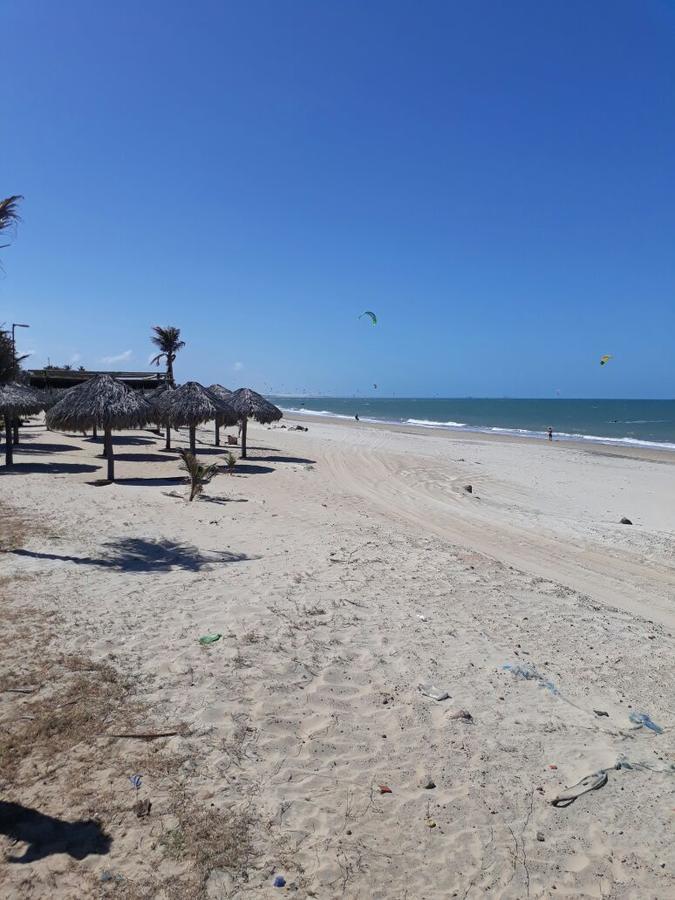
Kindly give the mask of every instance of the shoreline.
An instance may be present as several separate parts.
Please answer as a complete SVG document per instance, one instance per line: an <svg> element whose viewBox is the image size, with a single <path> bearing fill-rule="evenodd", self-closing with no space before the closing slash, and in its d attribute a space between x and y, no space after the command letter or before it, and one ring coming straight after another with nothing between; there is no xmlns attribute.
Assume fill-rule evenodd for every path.
<svg viewBox="0 0 675 900"><path fill-rule="evenodd" d="M521 434L475 430L470 426L454 429L441 426L431 426L361 419L357 422L340 415L317 414L310 411L304 412L283 408L285 420L297 425L307 423L336 425L357 429L371 428L409 435L444 437L452 442L470 442L474 440L489 443L506 443L518 445L537 446L550 444L545 438L537 438L530 434ZM557 438L554 433L552 444L572 450L579 450L595 454L657 462L675 465L675 451L656 445L652 447L642 445L622 444L611 438L593 440L589 438L575 439Z"/></svg>

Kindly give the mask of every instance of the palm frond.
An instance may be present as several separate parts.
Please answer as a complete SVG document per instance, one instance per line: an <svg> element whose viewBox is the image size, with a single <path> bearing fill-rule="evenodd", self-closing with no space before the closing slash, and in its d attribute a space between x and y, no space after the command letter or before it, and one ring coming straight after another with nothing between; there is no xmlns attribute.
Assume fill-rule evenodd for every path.
<svg viewBox="0 0 675 900"><path fill-rule="evenodd" d="M218 473L218 468L217 464L202 464L190 450L180 449L179 452L182 460L180 468L187 473L191 484L191 490L189 500L193 501L198 495L202 493L203 486L209 483Z"/></svg>
<svg viewBox="0 0 675 900"><path fill-rule="evenodd" d="M4 231L12 225L20 220L18 209L18 203L24 198L20 195L13 195L0 201L0 231Z"/></svg>
<svg viewBox="0 0 675 900"><path fill-rule="evenodd" d="M161 350L163 354L174 354L185 346L185 342L180 339L180 329L173 326L161 327L163 326L153 326L154 333L151 337L152 342Z"/></svg>

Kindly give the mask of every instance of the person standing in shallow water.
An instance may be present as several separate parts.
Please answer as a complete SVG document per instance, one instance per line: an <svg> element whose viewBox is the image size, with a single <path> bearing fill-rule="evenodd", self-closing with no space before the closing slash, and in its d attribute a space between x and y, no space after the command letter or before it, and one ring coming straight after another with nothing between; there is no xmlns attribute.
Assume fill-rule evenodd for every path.
<svg viewBox="0 0 675 900"><path fill-rule="evenodd" d="M359 420L359 415L357 414L355 414L355 419L357 422L361 420Z"/></svg>
<svg viewBox="0 0 675 900"><path fill-rule="evenodd" d="M548 440L551 441L553 440L553 430L551 426L549 426L547 431L548 435Z"/></svg>

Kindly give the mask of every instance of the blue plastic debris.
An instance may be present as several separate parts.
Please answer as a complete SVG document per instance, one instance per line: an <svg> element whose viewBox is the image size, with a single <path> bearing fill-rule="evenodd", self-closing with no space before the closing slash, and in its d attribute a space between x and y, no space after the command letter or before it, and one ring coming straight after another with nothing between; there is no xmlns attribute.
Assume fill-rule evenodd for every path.
<svg viewBox="0 0 675 900"><path fill-rule="evenodd" d="M285 887L286 883L286 881L284 877L280 875L278 875L275 879L273 885L273 886L277 888L281 888Z"/></svg>
<svg viewBox="0 0 675 900"><path fill-rule="evenodd" d="M516 677L526 680L532 680L538 682L539 686L549 690L552 695L559 695L559 691L551 680L547 680L532 664L524 665L516 663L510 664L511 663L502 665L502 669L509 671Z"/></svg>
<svg viewBox="0 0 675 900"><path fill-rule="evenodd" d="M654 722L648 714L644 713L631 712L629 715L629 720L639 727L643 726L651 730L657 734L663 734L663 728Z"/></svg>

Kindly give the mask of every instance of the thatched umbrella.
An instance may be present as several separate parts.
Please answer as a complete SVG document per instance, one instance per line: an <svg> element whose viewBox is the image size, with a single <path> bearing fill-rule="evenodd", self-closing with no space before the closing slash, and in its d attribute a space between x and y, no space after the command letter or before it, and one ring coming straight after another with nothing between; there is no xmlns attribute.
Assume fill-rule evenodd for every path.
<svg viewBox="0 0 675 900"><path fill-rule="evenodd" d="M188 426L190 435L190 451L195 454L195 433L197 425L213 419L219 418L223 425L235 425L239 419L237 412L233 409L230 403L219 399L206 388L194 381L190 381L175 389L172 394L166 408L166 422L175 427Z"/></svg>
<svg viewBox="0 0 675 900"><path fill-rule="evenodd" d="M231 390L219 384L213 384L208 387L208 391L218 399L227 403L232 394ZM216 417L215 424L215 446L220 446L220 435L219 437L220 428L223 423L218 417Z"/></svg>
<svg viewBox="0 0 675 900"><path fill-rule="evenodd" d="M62 399L65 394L71 388L40 388L42 389L33 388L34 392L39 394L39 395L43 400L45 410L50 408Z"/></svg>
<svg viewBox="0 0 675 900"><path fill-rule="evenodd" d="M114 481L114 458L112 438L112 431L144 425L153 419L154 409L148 401L123 383L109 375L101 374L87 380L69 390L62 399L46 412L46 421L49 428L59 430L74 430L81 431L99 426L104 431L104 455L107 459L107 476L109 481Z"/></svg>
<svg viewBox="0 0 675 900"><path fill-rule="evenodd" d="M45 403L40 393L22 384L16 383L11 383L0 386L0 415L4 417L6 441L5 455L7 467L11 467L13 463L13 447L14 443L12 429L12 423L20 417L37 413L44 409Z"/></svg>
<svg viewBox="0 0 675 900"><path fill-rule="evenodd" d="M167 382L154 390L147 398L156 411L156 421L158 425L164 425L166 432L166 440L165 449L171 451L170 424L167 418L167 411L171 401L174 390L174 388Z"/></svg>
<svg viewBox="0 0 675 900"><path fill-rule="evenodd" d="M241 436L241 457L246 459L246 448L247 422L249 417L263 424L268 424L283 417L283 412L255 391L245 388L240 388L232 393L229 399L230 404L234 407L239 415L242 427Z"/></svg>

